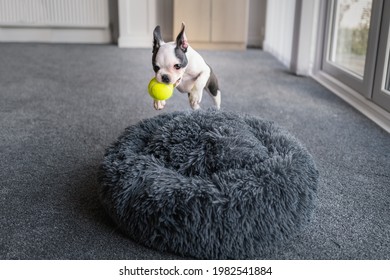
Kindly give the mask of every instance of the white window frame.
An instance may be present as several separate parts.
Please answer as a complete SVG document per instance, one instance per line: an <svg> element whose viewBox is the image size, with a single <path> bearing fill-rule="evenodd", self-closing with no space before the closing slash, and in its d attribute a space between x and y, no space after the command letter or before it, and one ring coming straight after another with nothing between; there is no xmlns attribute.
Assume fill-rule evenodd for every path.
<svg viewBox="0 0 390 280"><path fill-rule="evenodd" d="M331 21L332 21L336 11L336 0L327 1L327 15L325 27L325 40L324 44L325 48L323 52L323 60L322 69L329 74L361 94L368 98L371 98L372 94L373 81L375 70L377 51L377 42L379 37L379 33L381 20L381 15L377 12L382 10L383 0L373 0L367 49L366 60L363 77L339 66L330 60L331 52L333 50L331 37L335 27Z"/></svg>
<svg viewBox="0 0 390 280"><path fill-rule="evenodd" d="M315 47L316 51L313 68L310 72L312 73L312 77L318 82L365 115L386 131L390 133L390 112L375 104L371 98L371 93L369 94L365 91L360 90L354 86L350 86L343 78L339 78L334 74L332 75L323 69L323 61L326 44L325 39L326 25L326 10L328 7L328 1L320 1L316 13L316 23L317 33ZM369 75L373 75L375 70ZM367 82L365 86L367 87Z"/></svg>
<svg viewBox="0 0 390 280"><path fill-rule="evenodd" d="M385 1L383 9L382 19L383 19L381 31L378 51L377 64L377 68L375 78L373 93L373 101L382 107L386 108L390 108L390 89L389 91L390 83L390 1Z"/></svg>

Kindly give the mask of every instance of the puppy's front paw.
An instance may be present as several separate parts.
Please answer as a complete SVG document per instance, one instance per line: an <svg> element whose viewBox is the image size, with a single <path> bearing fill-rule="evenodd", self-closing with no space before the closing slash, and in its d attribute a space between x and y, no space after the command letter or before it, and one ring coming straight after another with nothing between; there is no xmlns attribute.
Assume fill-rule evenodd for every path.
<svg viewBox="0 0 390 280"><path fill-rule="evenodd" d="M165 107L166 103L166 101L164 100L154 100L154 108L157 110L161 110Z"/></svg>
<svg viewBox="0 0 390 280"><path fill-rule="evenodd" d="M200 107L199 103L195 101L196 102L190 102L190 105L193 110L197 110L201 108Z"/></svg>
<svg viewBox="0 0 390 280"><path fill-rule="evenodd" d="M193 93L190 93L189 96L189 101L190 105L193 110L196 110L200 109L200 104L199 106L200 101L198 95Z"/></svg>

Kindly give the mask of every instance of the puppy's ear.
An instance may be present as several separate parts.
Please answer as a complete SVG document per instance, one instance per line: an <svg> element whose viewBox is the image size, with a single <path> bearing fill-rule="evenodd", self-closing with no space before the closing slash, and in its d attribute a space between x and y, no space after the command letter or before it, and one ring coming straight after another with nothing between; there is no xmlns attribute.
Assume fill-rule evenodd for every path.
<svg viewBox="0 0 390 280"><path fill-rule="evenodd" d="M177 47L181 49L184 52L186 52L188 47L188 43L187 38L185 32L185 25L186 24L182 23L182 26L181 30L176 39L176 43Z"/></svg>
<svg viewBox="0 0 390 280"><path fill-rule="evenodd" d="M159 25L157 26L156 26L153 32L153 53L157 52L157 51L164 42L161 35L161 29Z"/></svg>

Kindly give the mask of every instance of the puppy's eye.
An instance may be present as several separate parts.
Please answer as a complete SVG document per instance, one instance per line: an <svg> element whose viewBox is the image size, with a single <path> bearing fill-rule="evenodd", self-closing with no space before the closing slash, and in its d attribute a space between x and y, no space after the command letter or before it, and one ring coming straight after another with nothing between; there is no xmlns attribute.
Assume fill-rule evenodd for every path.
<svg viewBox="0 0 390 280"><path fill-rule="evenodd" d="M160 70L160 67L156 65L153 65L153 69L156 73L157 72Z"/></svg>
<svg viewBox="0 0 390 280"><path fill-rule="evenodd" d="M175 64L174 67L177 71L178 70L182 68L181 64Z"/></svg>

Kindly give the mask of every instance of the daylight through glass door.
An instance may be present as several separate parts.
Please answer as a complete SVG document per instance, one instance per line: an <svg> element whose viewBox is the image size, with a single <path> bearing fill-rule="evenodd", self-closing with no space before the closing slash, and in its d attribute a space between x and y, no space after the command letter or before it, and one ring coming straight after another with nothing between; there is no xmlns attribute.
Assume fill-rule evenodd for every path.
<svg viewBox="0 0 390 280"><path fill-rule="evenodd" d="M328 60L341 68L357 75L363 77L365 66L371 15L372 4L372 0L340 0L334 2L333 19L333 25L331 39L331 46Z"/></svg>

